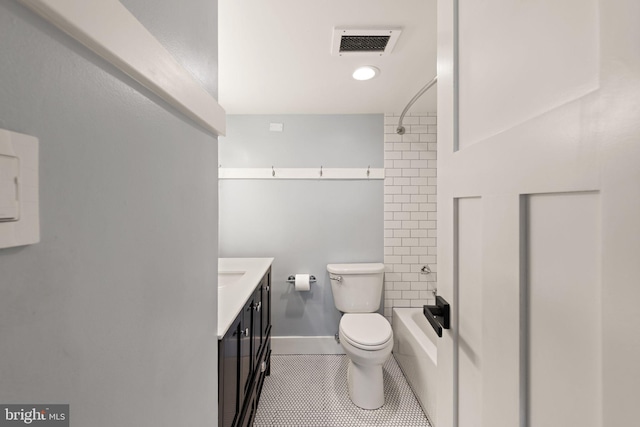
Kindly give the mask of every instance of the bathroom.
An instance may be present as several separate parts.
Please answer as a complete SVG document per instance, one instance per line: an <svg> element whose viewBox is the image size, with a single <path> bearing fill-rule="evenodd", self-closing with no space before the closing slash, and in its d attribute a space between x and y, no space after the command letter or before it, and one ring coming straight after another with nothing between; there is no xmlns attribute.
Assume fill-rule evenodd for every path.
<svg viewBox="0 0 640 427"><path fill-rule="evenodd" d="M269 45L269 36L242 35L243 23L266 27L295 46L303 42L286 31L295 4L284 0L259 3L193 0L183 2L130 0L94 2L39 0L2 0L0 10L0 166L35 174L39 187L39 219L25 240L16 225L33 220L28 210L0 212L0 405L26 411L38 404L66 406L72 425L103 427L118 425L218 425L218 318L234 285L215 287L221 274L239 274L217 258L274 258L260 298L252 306L257 313L269 290L271 311L258 348L271 358L260 399L252 401L256 425L426 425L426 412L434 426L612 426L633 424L640 371L635 361L640 358L637 259L640 249L639 146L640 6L631 0L510 2L505 0L373 2L385 12L375 21L363 11L371 1L334 2L318 11L309 3L301 17L309 31L333 9L337 17L302 50L316 50L337 65L332 74L321 74L312 85L302 86L298 77L270 67L293 60L287 48ZM384 370L385 405L358 413L348 399L347 366L335 337L340 321L327 264L384 263L384 285L379 313L394 326L394 352ZM392 53L357 65L375 65L380 73L371 81L353 82L354 61L331 56L333 27L368 27L403 26ZM222 33L231 26L238 38L251 37L260 52L236 52L260 60L259 67L241 70L254 109L244 97L237 106L226 98ZM317 356L316 374L298 378L296 391L323 382L327 394L304 401L305 410L266 407L269 387L279 388L277 371L285 360L294 369L308 369L306 356ZM428 342L404 342L393 308L413 307L423 318L422 305L436 305L435 294L451 304L449 329L440 318L441 338L427 322ZM20 140L17 133L39 141L39 167L20 166L6 150ZM395 62L420 35L421 28L432 32L421 42L426 63L393 71ZM401 373L397 358L421 347L437 359L432 369L420 362ZM395 132L401 110L437 73L439 82L421 97L404 118L405 135ZM344 87L340 109L330 110L313 88L329 91L335 81ZM292 92L273 84L251 85L259 73L285 75ZM0 194L29 190L34 181L10 181L0 172ZM259 17L224 18L229 6L253 8ZM295 274L315 275L309 291L295 291ZM398 378L428 376L429 386L395 382ZM268 108L310 100L317 109ZM419 404L420 393L434 393L435 410ZM347 417L325 410L330 403L347 411ZM409 10L414 27L395 18ZM315 62L301 56L292 62L314 68ZM176 88L157 77L174 74ZM306 422L301 411L320 414ZM401 326L419 335L409 320ZM320 376L334 367L340 375ZM370 110L353 106L364 99Z"/></svg>
<svg viewBox="0 0 640 427"><path fill-rule="evenodd" d="M400 425L414 415L419 425L429 425L417 402L387 402L383 409L370 411L354 409L352 413L326 407L318 410L294 403L337 392L333 386L285 396L290 405L279 407L269 401L269 390L296 387L279 385L279 376L314 375L295 363L332 363L339 371L348 361L337 338L342 313L336 307L327 265L335 263L384 263L384 292L377 311L391 324L394 307L412 308L422 317L422 306L433 303L437 277L436 242L436 202L437 120L435 87L418 98L403 118L405 134L396 133L401 113L415 94L436 74L436 2L409 2L399 8L377 5L366 12L354 9L338 13L316 6L287 4L257 6L248 11L240 3L220 2L220 101L227 110L227 133L219 139L219 249L221 258L274 257L271 272L271 364L284 364L265 379L254 426L278 424L273 417L301 426L310 423L332 424L331 417L360 418L362 425ZM384 52L336 52L336 43L347 30L334 31L339 22L360 29L353 34L393 34ZM350 75L363 63L378 67L379 75L368 81L358 81ZM297 273L311 273L316 279L305 292L286 280ZM279 46L283 59L275 63L267 63L265 46ZM262 63L270 69L248 80L241 78L244 70L257 69ZM310 12L317 18L311 26L297 17ZM321 382L331 383L339 374L336 370ZM377 23L367 32L362 30L363 23ZM294 95L305 87L306 97L302 99ZM305 71L310 63L315 63L315 72ZM289 34L300 34L294 44ZM273 31L274 22L280 22L279 31ZM435 417L435 400L429 402ZM412 405L413 415L404 407ZM261 43L254 41L262 33ZM410 389L404 380L405 393Z"/></svg>
<svg viewBox="0 0 640 427"><path fill-rule="evenodd" d="M271 303L272 331L271 344L274 355L281 361L289 360L278 355L306 355L311 365L318 363L318 355L343 354L344 350L334 337L338 333L341 316L335 305L327 263L387 263L384 312L390 322L393 305L401 307L416 307L422 316L422 306L432 302L437 266L435 253L428 254L429 246L420 247L419 242L431 244L431 250L435 251L435 238L428 238L429 232L435 233L435 219L429 220L429 215L435 215L435 193L435 177L394 178L382 178L383 174L420 172L416 169L393 167L394 160L387 160L388 169L383 158L402 154L395 129L399 117L380 114L358 115L229 115L227 125L227 137L221 138L219 149L220 175L219 192L220 208L220 257L273 257ZM435 160L435 113L429 115L405 117L406 139L423 137L424 142L406 143L405 158L413 157L414 165L427 165L428 159L420 160L420 153ZM264 425L259 422L287 409L290 422L305 426L305 420L325 419L302 405L297 413L287 408L275 408L263 414L259 405L255 426ZM306 291L297 291L294 283L287 283L288 277L296 273L310 273L317 278ZM406 208L429 207L433 212L394 212L399 201L406 200ZM332 176L338 169L352 171L359 178L348 179ZM404 180L408 189L416 194L386 194L400 188ZM270 123L282 123L282 132L270 132ZM267 172L263 178L246 179L247 174ZM419 274L420 268L427 265L433 273ZM267 376L264 389L270 390L272 380ZM304 393L296 393L298 399L308 398ZM293 175L293 167L302 178ZM431 174L435 168L423 170ZM261 396L261 405L268 405ZM317 390L317 394L332 392Z"/></svg>

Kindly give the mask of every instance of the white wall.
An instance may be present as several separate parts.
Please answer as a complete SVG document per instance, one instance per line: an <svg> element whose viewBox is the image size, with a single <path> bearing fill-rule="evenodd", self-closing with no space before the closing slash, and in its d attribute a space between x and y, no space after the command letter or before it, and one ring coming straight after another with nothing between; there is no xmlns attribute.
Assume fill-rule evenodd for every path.
<svg viewBox="0 0 640 427"><path fill-rule="evenodd" d="M0 1L0 127L38 137L40 141L41 242L36 245L0 250L0 402L21 404L70 403L71 425L99 427L140 426L216 425L217 415L217 292L215 285L217 266L217 142L115 69L15 1ZM176 9L174 1L127 0L123 2L214 95L217 90L216 1L189 0Z"/></svg>
<svg viewBox="0 0 640 427"><path fill-rule="evenodd" d="M436 187L437 181L437 120L436 113L410 113L404 119L405 134L397 135L396 130L400 114L385 114L384 144L385 174L384 199L384 244L386 273L385 278L385 316L392 321L392 307L419 307L433 302L437 279L436 239L437 221ZM433 273L425 275L420 272L426 264Z"/></svg>

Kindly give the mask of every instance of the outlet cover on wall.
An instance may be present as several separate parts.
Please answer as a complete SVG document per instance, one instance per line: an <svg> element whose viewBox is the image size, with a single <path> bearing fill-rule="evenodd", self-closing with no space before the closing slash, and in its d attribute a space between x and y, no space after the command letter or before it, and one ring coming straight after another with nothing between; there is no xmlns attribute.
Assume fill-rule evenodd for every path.
<svg viewBox="0 0 640 427"><path fill-rule="evenodd" d="M269 130L273 132L283 132L283 123L270 123Z"/></svg>
<svg viewBox="0 0 640 427"><path fill-rule="evenodd" d="M37 243L40 239L39 210L38 145L38 138L1 129L0 131L0 249Z"/></svg>

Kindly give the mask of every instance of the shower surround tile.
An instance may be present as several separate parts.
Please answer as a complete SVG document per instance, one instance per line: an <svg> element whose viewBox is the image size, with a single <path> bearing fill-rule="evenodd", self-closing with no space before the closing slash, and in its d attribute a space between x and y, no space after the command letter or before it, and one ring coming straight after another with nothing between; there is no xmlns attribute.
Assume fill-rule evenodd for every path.
<svg viewBox="0 0 640 427"><path fill-rule="evenodd" d="M254 427L398 427L431 427L393 356L383 365L385 392L385 405L381 408L373 411L360 409L352 403L348 397L347 380L348 358L344 355L273 355L271 361L271 375L266 378L255 420Z"/></svg>
<svg viewBox="0 0 640 427"><path fill-rule="evenodd" d="M437 118L435 113L412 113L405 117L403 124L406 130L405 135L398 135L395 130L399 120L399 114L385 114L384 156L385 166L384 197L384 252L385 272L384 315L391 323L393 307L418 307L433 303L437 277L436 241L437 191ZM424 265L428 265L433 273L425 275L419 272Z"/></svg>

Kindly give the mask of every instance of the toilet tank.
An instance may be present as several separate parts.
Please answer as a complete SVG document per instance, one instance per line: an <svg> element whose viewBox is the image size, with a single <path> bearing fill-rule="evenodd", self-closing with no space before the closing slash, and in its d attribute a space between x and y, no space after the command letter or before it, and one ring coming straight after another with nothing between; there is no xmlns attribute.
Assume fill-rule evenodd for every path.
<svg viewBox="0 0 640 427"><path fill-rule="evenodd" d="M334 302L335 305L338 310L345 313L367 313L377 311L380 305L382 295L384 271L384 264L380 263L353 263L351 264L328 264L327 269L329 273Z"/></svg>

